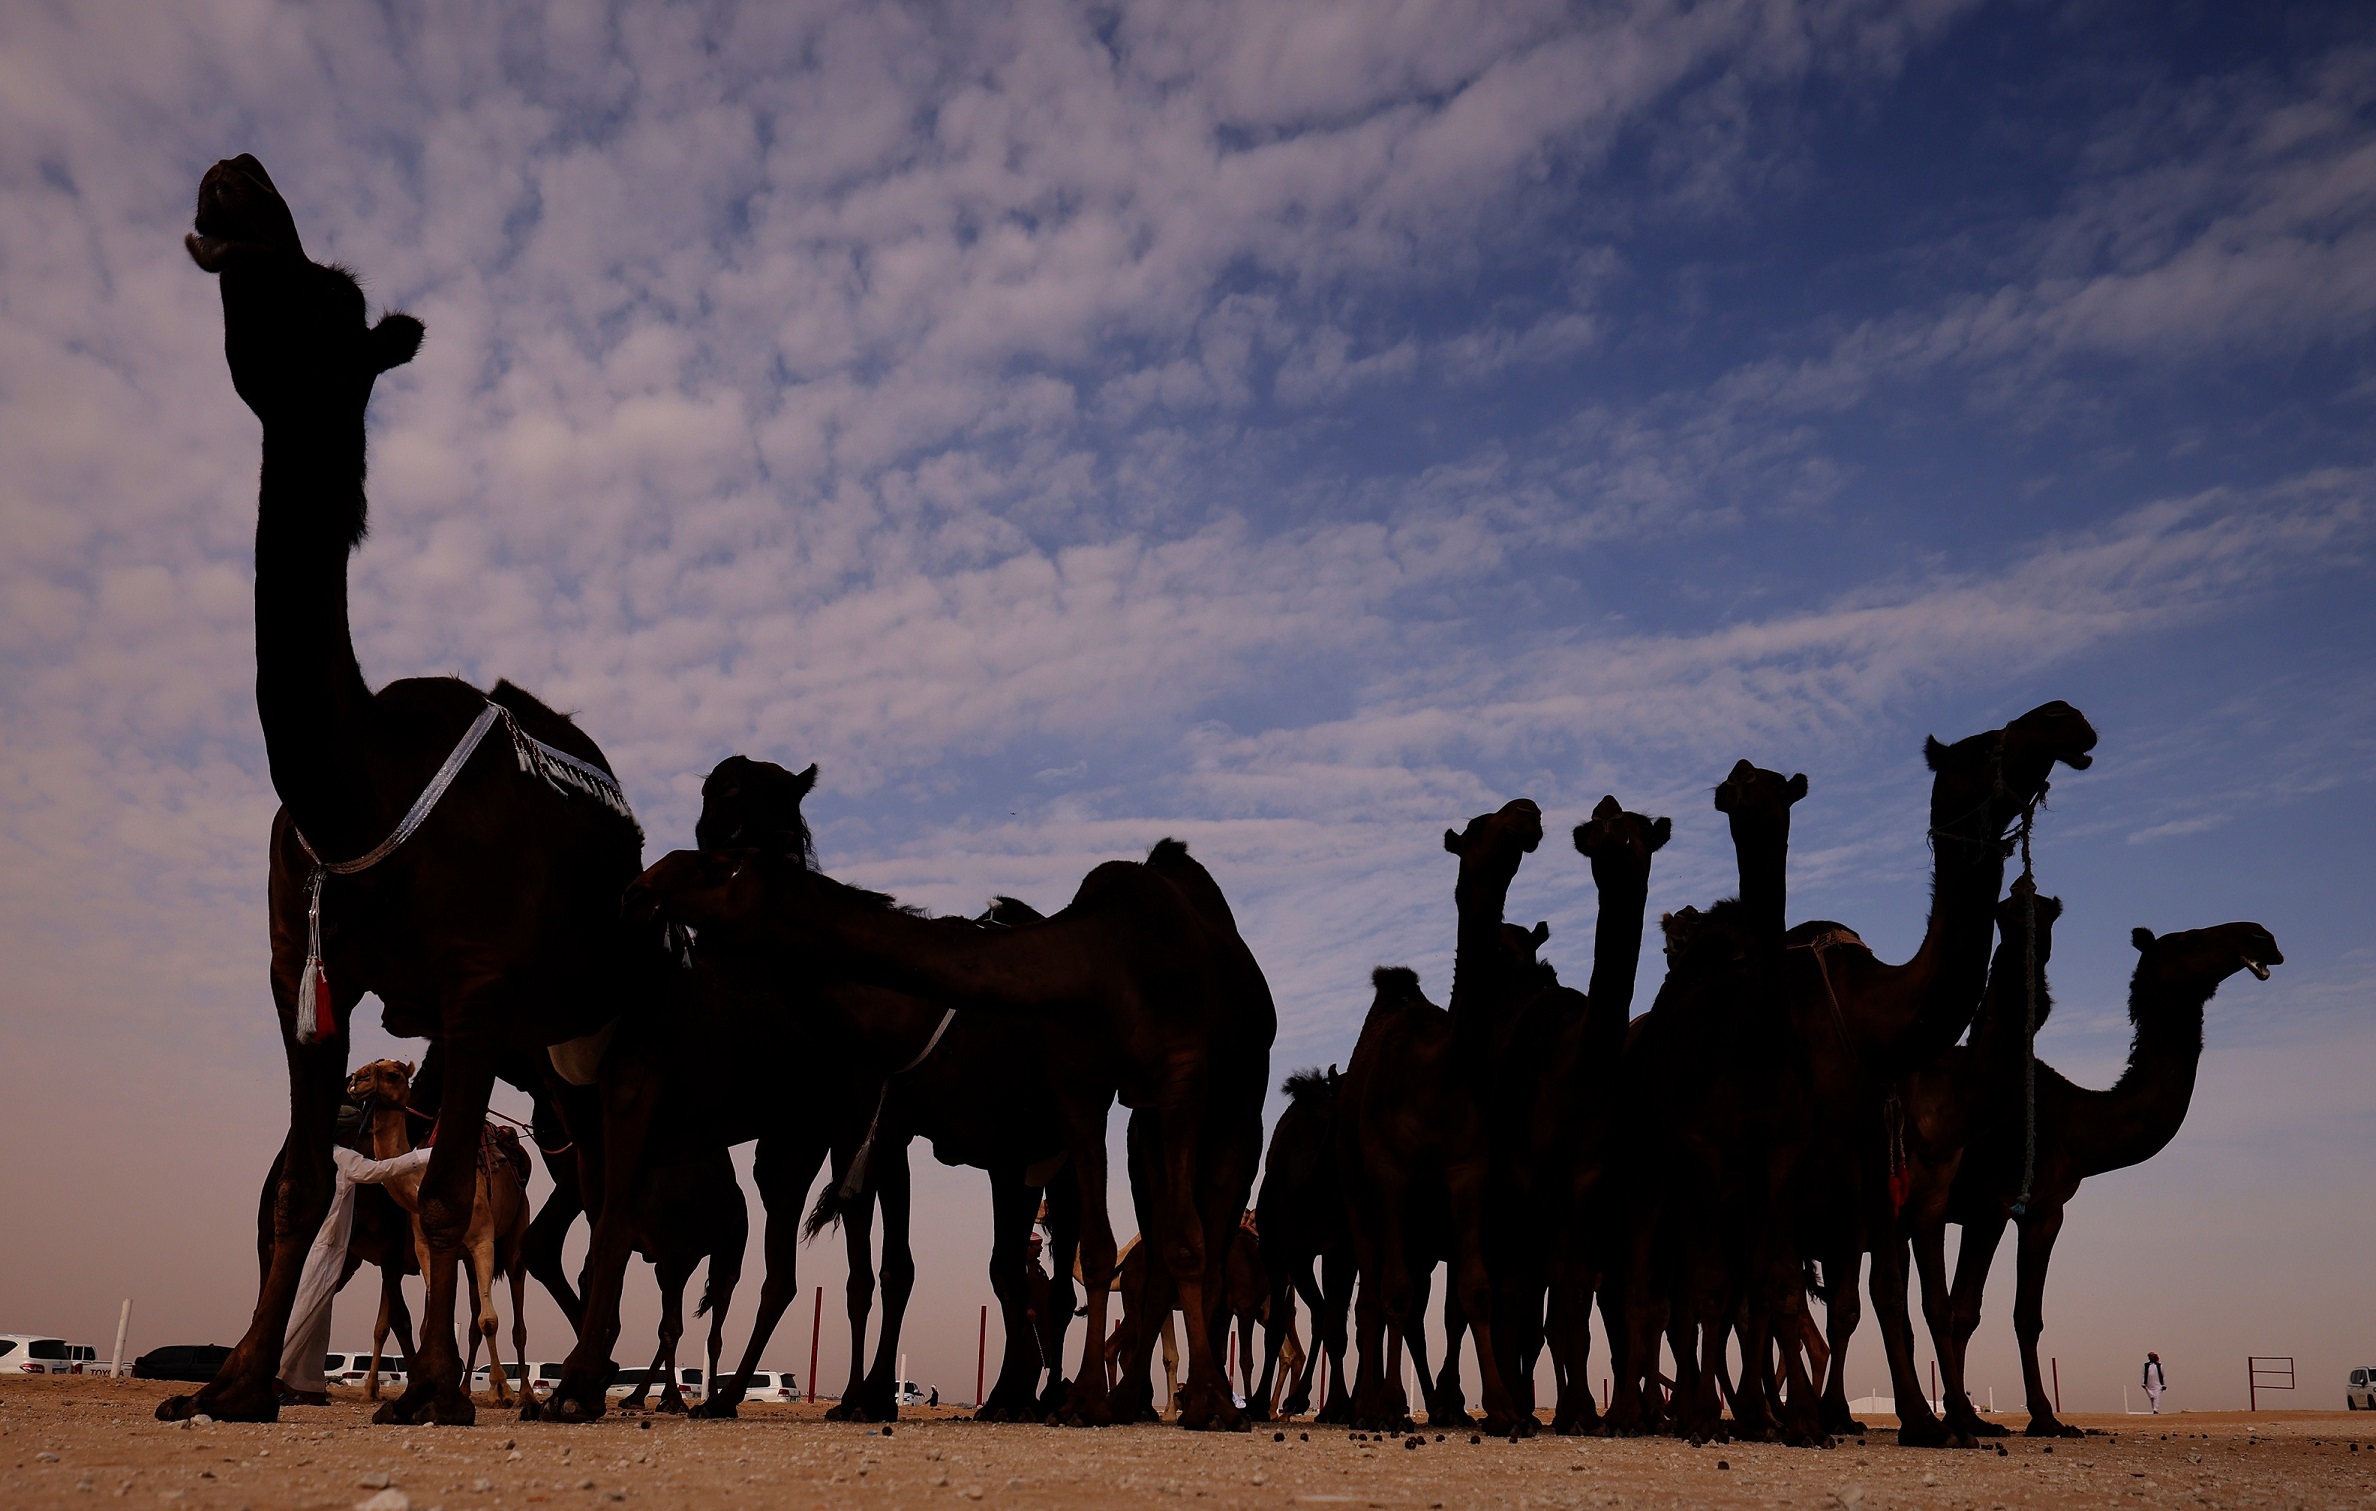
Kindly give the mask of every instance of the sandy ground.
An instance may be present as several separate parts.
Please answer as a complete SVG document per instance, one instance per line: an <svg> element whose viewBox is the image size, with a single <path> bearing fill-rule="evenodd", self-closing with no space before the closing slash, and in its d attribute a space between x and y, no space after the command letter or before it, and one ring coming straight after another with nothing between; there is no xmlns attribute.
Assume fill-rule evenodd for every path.
<svg viewBox="0 0 2376 1511"><path fill-rule="evenodd" d="M2376 1504L2376 1418L2334 1411L2077 1418L2105 1435L2053 1443L2009 1439L2006 1453L1899 1450L1886 1430L1832 1450L1540 1437L1527 1441L1372 1442L1301 1423L1236 1435L1191 1434L1153 1425L1096 1432L972 1424L947 1411L899 1423L894 1433L821 1421L822 1406L750 1406L734 1424L615 1413L597 1426L525 1425L482 1405L482 1425L470 1429L373 1428L359 1391L341 1391L331 1407L287 1410L279 1425L159 1424L150 1413L169 1388L153 1382L62 1377L0 1381L0 1508L83 1507L115 1501L179 1508L346 1508L370 1501L373 1511L549 1506L564 1511L614 1506L845 1507L1186 1505L1459 1508L1488 1506L1631 1507L1961 1507L2230 1505L2284 1508Z"/></svg>

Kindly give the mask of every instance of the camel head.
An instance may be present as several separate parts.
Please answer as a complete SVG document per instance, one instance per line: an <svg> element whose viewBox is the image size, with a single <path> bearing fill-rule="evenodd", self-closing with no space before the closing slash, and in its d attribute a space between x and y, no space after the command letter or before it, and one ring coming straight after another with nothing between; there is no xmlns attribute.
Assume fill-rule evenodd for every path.
<svg viewBox="0 0 2376 1511"><path fill-rule="evenodd" d="M720 762L703 782L703 809L696 825L696 846L705 851L755 849L792 859L805 866L813 864L813 842L800 805L816 784L819 768L814 764L797 774L775 763L734 755Z"/></svg>
<svg viewBox="0 0 2376 1511"><path fill-rule="evenodd" d="M1948 745L1929 737L1924 756L1934 776L1931 810L1933 835L1990 843L2002 837L2009 825L2046 792L2052 767L2058 761L2076 770L2089 769L2098 736L2084 716L2070 705L2057 699L2024 714L2000 730L1985 732Z"/></svg>
<svg viewBox="0 0 2376 1511"><path fill-rule="evenodd" d="M2182 993L2208 991L2240 970L2249 970L2258 980L2268 980L2271 967L2285 962L2270 932L2257 923L2233 922L2205 928L2157 936L2142 926L2132 931L2132 942L2141 955L2135 978L2134 987L2159 986ZM2132 1017L2142 993L2132 989Z"/></svg>
<svg viewBox="0 0 2376 1511"><path fill-rule="evenodd" d="M2034 883L2025 876L2016 880L1998 907L1997 913L2000 938L2010 945L2016 942L2030 915L2029 908L2033 901L2036 930L2035 957L2041 966L2051 960L2053 927L2062 915L2063 905L2058 897L2036 895Z"/></svg>
<svg viewBox="0 0 2376 1511"><path fill-rule="evenodd" d="M1541 809L1533 802L1523 798L1513 800L1494 813L1474 817L1463 830L1446 830L1443 847L1462 859L1461 871L1464 879L1474 867L1505 884L1514 877L1524 855L1537 849L1543 837Z"/></svg>
<svg viewBox="0 0 2376 1511"><path fill-rule="evenodd" d="M408 1105L411 1079L416 1067L410 1062L379 1060L364 1065L350 1075L347 1088L348 1100L368 1108L375 1105L403 1107Z"/></svg>
<svg viewBox="0 0 2376 1511"><path fill-rule="evenodd" d="M1747 816L1759 814L1779 815L1786 830L1788 809L1808 793L1808 780L1803 773L1784 778L1777 772L1757 767L1743 757L1714 791L1714 808L1738 821Z"/></svg>
<svg viewBox="0 0 2376 1511"><path fill-rule="evenodd" d="M1606 887L1622 883L1645 885L1651 868L1651 856L1671 839L1672 825L1668 817L1651 818L1622 809L1613 795L1605 795L1587 821L1576 826L1571 836L1576 849L1590 860L1596 884Z"/></svg>
<svg viewBox="0 0 2376 1511"><path fill-rule="evenodd" d="M369 325L362 290L351 272L307 259L288 206L256 157L244 154L209 168L198 191L194 230L184 243L199 268L219 276L225 316L225 348L237 392L268 428L287 421L306 427L332 420L357 425L378 374L413 359L426 330L413 316L391 312Z"/></svg>

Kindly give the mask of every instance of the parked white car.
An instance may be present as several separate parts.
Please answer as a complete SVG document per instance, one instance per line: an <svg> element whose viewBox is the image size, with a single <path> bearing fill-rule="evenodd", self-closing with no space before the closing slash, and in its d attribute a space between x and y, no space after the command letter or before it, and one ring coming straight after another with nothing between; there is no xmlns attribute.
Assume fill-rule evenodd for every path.
<svg viewBox="0 0 2376 1511"><path fill-rule="evenodd" d="M369 1350L330 1353L325 1356L324 1375L329 1384L362 1386L369 1377L371 1358ZM392 1381L402 1384L404 1377L402 1355L387 1351L380 1358L379 1376L383 1384Z"/></svg>
<svg viewBox="0 0 2376 1511"><path fill-rule="evenodd" d="M2376 1365L2354 1368L2349 1372L2346 1393L2347 1410L2376 1410Z"/></svg>
<svg viewBox="0 0 2376 1511"><path fill-rule="evenodd" d="M789 1402L799 1400L800 1394L795 1375L790 1371L776 1372L755 1370L750 1374L744 1398L751 1401Z"/></svg>
<svg viewBox="0 0 2376 1511"><path fill-rule="evenodd" d="M24 1334L0 1334L0 1374L45 1374L74 1372L73 1358L64 1340L53 1336Z"/></svg>

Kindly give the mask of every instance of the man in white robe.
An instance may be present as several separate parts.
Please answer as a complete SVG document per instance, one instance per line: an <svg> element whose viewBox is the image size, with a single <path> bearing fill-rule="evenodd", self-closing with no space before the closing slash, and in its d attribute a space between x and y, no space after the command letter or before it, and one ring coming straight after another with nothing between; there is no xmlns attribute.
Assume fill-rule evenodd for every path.
<svg viewBox="0 0 2376 1511"><path fill-rule="evenodd" d="M341 1283L352 1229L356 1185L383 1184L425 1167L433 1151L425 1146L389 1160L374 1160L340 1144L331 1149L337 1176L332 1204L305 1262L291 1314L277 1379L284 1390L294 1394L322 1394L327 1388L324 1366L334 1299Z"/></svg>

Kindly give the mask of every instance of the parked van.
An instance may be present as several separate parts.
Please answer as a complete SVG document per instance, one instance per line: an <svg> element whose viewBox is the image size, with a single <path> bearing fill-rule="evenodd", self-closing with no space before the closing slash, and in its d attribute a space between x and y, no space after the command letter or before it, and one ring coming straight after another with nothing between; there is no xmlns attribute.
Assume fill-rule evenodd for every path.
<svg viewBox="0 0 2376 1511"><path fill-rule="evenodd" d="M62 1339L45 1335L0 1334L0 1373L33 1374L68 1373L73 1367L69 1347Z"/></svg>
<svg viewBox="0 0 2376 1511"><path fill-rule="evenodd" d="M2376 1410L2376 1365L2350 1369L2346 1393L2346 1407L2351 1410Z"/></svg>

